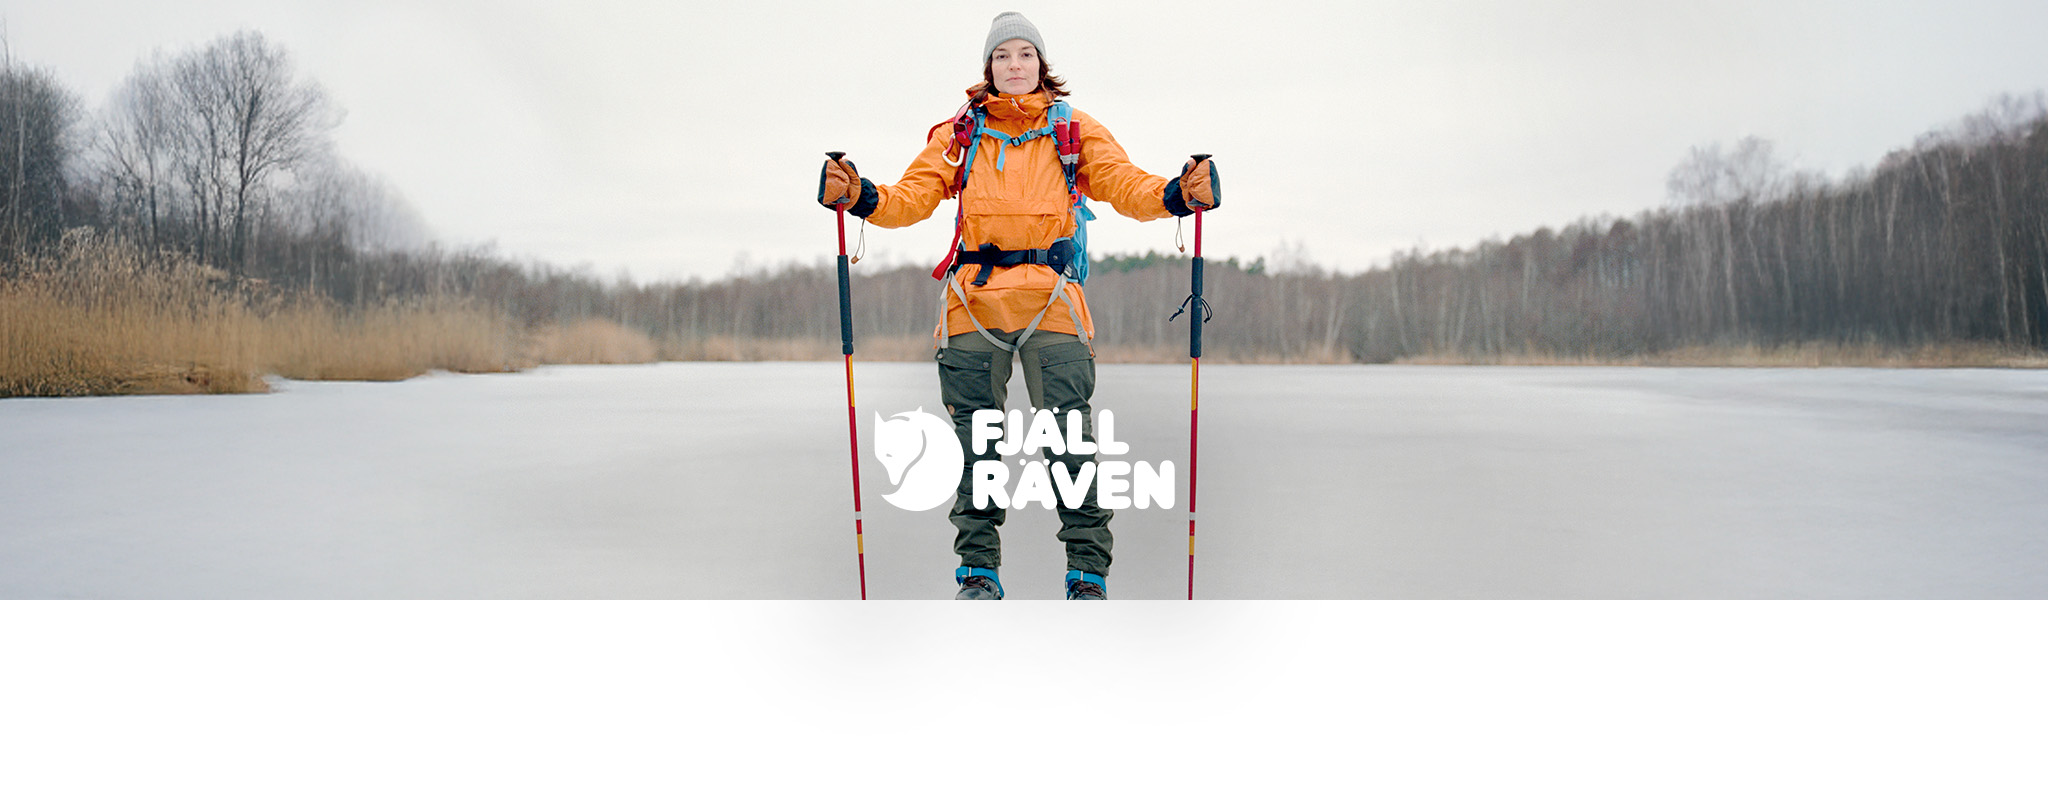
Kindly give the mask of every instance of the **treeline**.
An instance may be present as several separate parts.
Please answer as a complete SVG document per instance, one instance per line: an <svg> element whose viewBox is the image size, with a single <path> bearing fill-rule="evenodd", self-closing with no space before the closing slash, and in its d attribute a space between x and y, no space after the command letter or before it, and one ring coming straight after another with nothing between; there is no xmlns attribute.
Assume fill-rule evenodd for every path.
<svg viewBox="0 0 2048 800"><path fill-rule="evenodd" d="M1354 357L1370 362L1437 353L1483 357L1517 353L1626 357L1686 346L1783 346L1807 343L1864 344L1903 349L1957 341L2036 349L2048 347L2048 116L2038 95L2028 99L2003 98L1949 130L1937 132L1838 182L1788 171L1772 157L1768 143L1750 138L1725 154L1717 147L1697 150L1669 176L1674 205L1626 219L1592 219L1464 249L1401 254L1388 269L1340 281L1357 316L1346 336Z"/></svg>
<svg viewBox="0 0 2048 800"><path fill-rule="evenodd" d="M1208 265L1207 294L1217 318L1207 330L1207 352L1228 361L1364 361L1542 356L1623 359L1688 347L1766 347L1826 343L1902 348L1961 341L2038 350L2048 346L2048 114L2038 96L2007 99L1839 181L1789 171L1760 139L1696 150L1668 176L1672 203L1625 219L1589 219L1457 249L1404 252L1365 274L1337 275L1284 252L1273 264L1214 258ZM459 298L522 329L604 319L648 336L668 358L829 357L837 352L836 282L826 261L707 280L641 285L476 250L441 249L397 193L334 154L331 137L342 111L262 35L243 31L191 51L148 58L94 111L47 72L4 60L0 81L0 281L18 280L29 264L66 264L47 255L80 232L135 248L144 264L211 264L219 292L248 298L315 297L343 308L371 308L419 298ZM1188 292L1185 254L1097 255L1087 291L1108 358L1166 360L1184 355L1186 323L1167 319ZM936 319L938 287L922 265L856 269L854 326L870 357L918 357Z"/></svg>

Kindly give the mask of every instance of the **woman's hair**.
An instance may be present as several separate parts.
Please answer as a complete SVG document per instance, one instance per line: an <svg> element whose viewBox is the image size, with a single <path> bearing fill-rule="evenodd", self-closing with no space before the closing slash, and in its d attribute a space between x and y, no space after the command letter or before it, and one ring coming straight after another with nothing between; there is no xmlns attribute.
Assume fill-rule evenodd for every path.
<svg viewBox="0 0 2048 800"><path fill-rule="evenodd" d="M1039 61L1039 70L1038 81L1040 90L1049 93L1054 100L1071 94L1065 88L1063 80L1051 73L1049 63L1042 58ZM974 88L971 97L971 102L978 105L996 96L997 92L993 88L992 57L984 62L984 81Z"/></svg>

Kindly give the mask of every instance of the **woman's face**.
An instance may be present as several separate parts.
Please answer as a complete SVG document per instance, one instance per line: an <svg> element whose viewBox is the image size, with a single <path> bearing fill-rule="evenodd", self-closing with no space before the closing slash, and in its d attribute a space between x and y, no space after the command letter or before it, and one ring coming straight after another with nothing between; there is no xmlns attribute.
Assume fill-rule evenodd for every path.
<svg viewBox="0 0 2048 800"><path fill-rule="evenodd" d="M996 90L1002 94L1019 95L1035 92L1039 87L1040 61L1035 47L1024 39L1013 39L1000 44L991 55L990 72L994 79Z"/></svg>

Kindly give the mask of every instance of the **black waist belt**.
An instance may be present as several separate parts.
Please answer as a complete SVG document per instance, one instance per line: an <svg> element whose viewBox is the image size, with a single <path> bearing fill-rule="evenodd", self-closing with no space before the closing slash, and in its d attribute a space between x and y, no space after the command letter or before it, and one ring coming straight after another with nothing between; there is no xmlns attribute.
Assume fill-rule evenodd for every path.
<svg viewBox="0 0 2048 800"><path fill-rule="evenodd" d="M971 283L985 286L995 266L1012 266L1026 264L1042 264L1063 269L1071 263L1075 249L1072 239L1060 239L1047 248L1022 250L1000 250L992 244L984 244L977 250L963 250L957 255L956 264L977 264L983 266Z"/></svg>

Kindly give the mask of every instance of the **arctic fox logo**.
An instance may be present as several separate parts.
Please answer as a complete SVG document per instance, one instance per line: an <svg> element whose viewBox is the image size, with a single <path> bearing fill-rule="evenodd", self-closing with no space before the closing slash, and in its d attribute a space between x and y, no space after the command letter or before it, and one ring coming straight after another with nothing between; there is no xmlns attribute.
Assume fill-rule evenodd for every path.
<svg viewBox="0 0 2048 800"><path fill-rule="evenodd" d="M884 495L884 499L899 508L912 511L926 511L951 502L957 494L966 459L952 426L945 421L920 409L899 414L887 419L875 414L875 449L891 483L898 488L895 492Z"/></svg>

